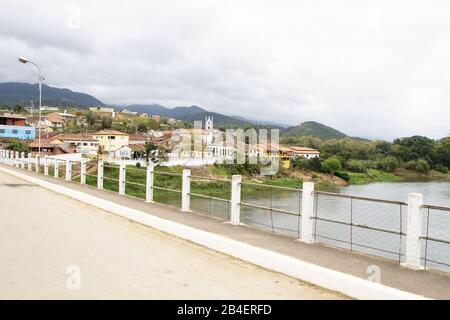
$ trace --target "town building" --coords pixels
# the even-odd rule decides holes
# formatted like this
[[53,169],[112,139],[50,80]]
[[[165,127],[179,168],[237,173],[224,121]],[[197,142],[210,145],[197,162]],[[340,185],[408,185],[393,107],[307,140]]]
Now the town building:
[[34,127],[30,126],[26,126],[26,117],[20,115],[10,114],[2,114],[0,117],[0,138],[6,139],[5,138],[25,140],[31,140],[35,139],[36,131]]
[[129,134],[118,131],[112,130],[103,130],[93,134],[93,138],[99,142],[99,148],[104,152],[111,154],[115,151],[125,146],[129,145]]
[[304,147],[297,147],[293,146],[295,147],[290,147],[293,158],[302,157],[309,159],[318,158],[320,157],[320,152],[317,150],[312,148]]
[[88,155],[97,155],[99,146],[99,141],[93,138],[92,134],[84,133],[74,133],[76,134],[68,133],[61,133],[52,137],[58,139],[68,146],[77,148],[75,152]]
[[89,111],[102,114],[105,115],[110,116],[113,118],[115,118],[115,110],[114,108],[106,107],[92,107],[88,109],[90,110]]
[[33,153],[39,153],[39,146],[41,151],[41,155],[55,155],[72,153],[76,153],[76,147],[71,146],[67,146],[64,142],[54,137],[47,138],[41,138],[40,145],[38,138],[29,144],[30,151]]
[[41,123],[44,125],[49,126],[54,129],[61,129],[64,127],[65,123],[65,119],[58,113],[51,113],[42,117],[42,119]]
[[151,115],[151,119],[157,122],[160,122],[161,118],[161,116],[159,115]]

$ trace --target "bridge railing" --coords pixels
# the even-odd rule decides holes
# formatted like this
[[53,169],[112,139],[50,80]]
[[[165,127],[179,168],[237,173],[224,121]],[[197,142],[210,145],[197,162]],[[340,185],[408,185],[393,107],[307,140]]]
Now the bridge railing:
[[450,208],[446,207],[429,205],[422,205],[422,235],[420,236],[421,242],[421,258],[425,269],[430,268],[450,272]]
[[301,228],[302,204],[303,190],[299,188],[284,187],[252,182],[241,182],[241,197],[240,208],[241,222],[251,226],[255,226],[264,230],[289,236],[301,238]]
[[416,269],[435,269],[450,272],[450,208],[423,204],[422,195],[415,193],[409,194],[408,202],[396,201],[318,191],[314,191],[314,183],[304,182],[301,189],[244,181],[240,175],[235,175],[228,179],[218,179],[211,177],[191,175],[190,169],[184,169],[182,174],[177,172],[156,170],[153,165],[143,168],[131,166],[112,164],[99,160],[64,160],[53,157],[34,157],[30,154],[19,153],[0,149],[0,162],[21,169],[115,192],[122,196],[130,196],[150,202],[155,202],[178,208],[183,212],[194,212],[228,221],[234,224],[245,224],[251,227],[295,238],[305,243],[319,243],[394,260],[409,268]]
[[404,262],[405,250],[406,223],[407,203],[399,201],[395,201],[326,192],[316,191],[314,199],[314,242],[323,243],[353,251],[367,253]]

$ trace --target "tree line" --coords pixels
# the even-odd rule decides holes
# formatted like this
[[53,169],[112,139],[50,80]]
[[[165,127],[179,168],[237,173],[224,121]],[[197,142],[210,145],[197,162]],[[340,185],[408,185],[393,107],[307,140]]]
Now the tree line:
[[434,170],[447,173],[450,167],[450,137],[444,138],[439,140],[435,140],[422,136],[413,136],[396,139],[392,142],[382,141],[372,141],[348,138],[342,139],[332,139],[323,141],[319,138],[302,136],[303,137],[281,137],[281,143],[289,145],[300,145],[317,149],[321,152],[321,160],[306,161],[299,159],[297,165],[318,171],[335,172],[339,170],[344,169],[355,172],[366,172],[370,169],[376,169],[391,172],[400,167],[423,173],[427,173],[430,170]]

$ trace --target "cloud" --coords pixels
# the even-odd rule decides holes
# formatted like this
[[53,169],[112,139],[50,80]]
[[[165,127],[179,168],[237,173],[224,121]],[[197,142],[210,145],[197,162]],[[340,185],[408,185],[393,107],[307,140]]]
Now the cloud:
[[422,1],[323,1],[317,2],[288,0],[246,1],[237,2],[221,0],[111,1],[44,1],[5,2],[0,13],[0,81],[33,81],[32,74],[16,62],[17,56],[27,56],[43,65],[47,83],[89,93],[108,103],[158,103],[169,106],[198,104],[212,111],[252,118],[295,124],[308,120],[316,120],[335,127],[351,135],[385,139],[416,134],[439,138],[450,132],[449,56],[450,52],[450,5],[445,1],[435,1],[431,7]]

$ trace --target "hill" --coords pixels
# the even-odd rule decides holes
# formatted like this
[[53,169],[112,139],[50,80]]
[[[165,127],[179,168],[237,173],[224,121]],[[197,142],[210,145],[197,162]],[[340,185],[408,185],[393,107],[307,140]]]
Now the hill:
[[203,121],[207,115],[214,117],[214,127],[230,127],[247,124],[251,123],[251,122],[214,112],[210,112],[200,107],[195,105],[187,107],[188,106],[181,106],[173,108],[169,108],[156,104],[143,105],[141,104],[137,104],[133,105],[129,105],[118,109],[122,110],[123,109],[140,113],[147,113],[153,115],[158,115],[166,117],[170,117],[191,122],[198,120]]
[[285,135],[290,136],[314,136],[324,140],[331,139],[339,139],[347,137],[347,135],[335,129],[320,123],[313,121],[308,121],[294,127],[287,128]]
[[[43,97],[42,104],[49,106],[58,106],[67,107],[71,106],[76,107],[99,106],[104,106],[103,102],[88,94],[73,91],[69,89],[52,87],[44,84],[42,87]],[[19,104],[30,105],[30,101],[34,101],[34,105],[38,105],[39,92],[38,88],[38,84],[33,84],[14,82],[7,82],[3,83],[0,83],[0,105],[7,105],[12,106]]]

